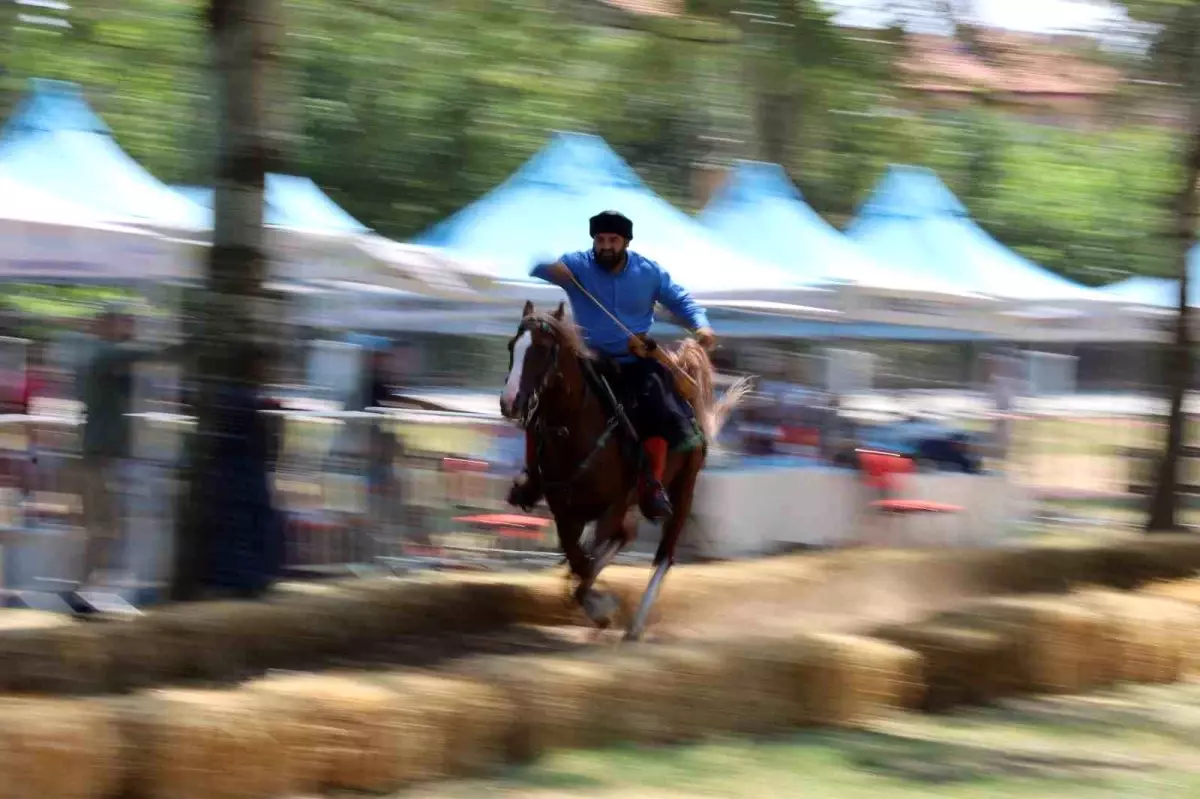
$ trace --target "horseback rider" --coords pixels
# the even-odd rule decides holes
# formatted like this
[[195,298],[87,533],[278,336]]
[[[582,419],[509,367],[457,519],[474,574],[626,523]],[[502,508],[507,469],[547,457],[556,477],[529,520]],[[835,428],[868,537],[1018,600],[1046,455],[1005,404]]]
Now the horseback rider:
[[[640,487],[639,503],[644,516],[653,521],[670,516],[671,506],[662,482],[669,452],[693,439],[696,431],[693,408],[677,393],[671,370],[650,356],[645,337],[653,322],[655,303],[661,303],[691,330],[699,344],[710,351],[716,340],[703,308],[655,262],[627,248],[633,236],[632,221],[617,211],[605,211],[590,218],[591,249],[563,255],[557,262],[534,267],[532,276],[560,286],[566,292],[574,317],[589,348],[616,364],[619,378],[616,392],[641,442],[647,468]],[[530,509],[542,498],[543,490],[535,464],[536,448],[531,430],[526,432],[526,467],[516,479],[508,497],[511,504]]]

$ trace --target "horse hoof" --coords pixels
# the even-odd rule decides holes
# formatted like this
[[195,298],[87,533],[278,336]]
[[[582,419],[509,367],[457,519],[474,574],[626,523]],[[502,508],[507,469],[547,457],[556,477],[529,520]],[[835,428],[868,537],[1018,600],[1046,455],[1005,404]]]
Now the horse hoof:
[[582,600],[582,606],[585,613],[594,624],[602,629],[606,629],[611,626],[620,608],[619,602],[614,595],[593,590],[588,592]]

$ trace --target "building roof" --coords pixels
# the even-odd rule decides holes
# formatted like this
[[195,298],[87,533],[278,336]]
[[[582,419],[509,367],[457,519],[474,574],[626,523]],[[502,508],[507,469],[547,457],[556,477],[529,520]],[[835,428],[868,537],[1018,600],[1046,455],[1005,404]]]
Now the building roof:
[[1031,95],[1107,96],[1113,94],[1121,84],[1122,74],[1118,69],[1092,60],[1060,37],[1000,30],[987,29],[976,32],[977,47],[973,49],[955,37],[929,34],[911,34],[905,37],[905,49],[897,64],[903,75],[902,83],[908,88],[929,92],[960,93],[982,91]]

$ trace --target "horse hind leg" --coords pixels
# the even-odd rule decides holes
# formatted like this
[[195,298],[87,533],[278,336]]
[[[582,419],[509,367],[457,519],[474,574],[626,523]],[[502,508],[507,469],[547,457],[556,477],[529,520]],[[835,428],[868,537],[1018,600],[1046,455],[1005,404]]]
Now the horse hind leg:
[[691,510],[697,478],[704,461],[704,450],[698,449],[688,454],[679,472],[671,483],[669,490],[673,511],[662,527],[662,535],[654,560],[654,571],[626,633],[626,640],[639,640],[644,636],[652,610],[668,571],[673,563],[679,540]]

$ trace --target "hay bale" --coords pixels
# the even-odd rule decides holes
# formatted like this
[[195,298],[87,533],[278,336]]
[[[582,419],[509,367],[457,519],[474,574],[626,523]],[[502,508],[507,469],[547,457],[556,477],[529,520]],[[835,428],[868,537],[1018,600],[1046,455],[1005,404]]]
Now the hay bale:
[[1200,537],[1190,534],[1162,535],[1156,534],[1114,544],[1108,548],[1104,575],[1098,582],[1111,587],[1126,589],[1137,588],[1149,582],[1167,579],[1180,579],[1195,576],[1200,569]]
[[123,746],[118,725],[111,707],[100,701],[91,700],[0,698],[0,799],[106,799],[116,794],[121,784]]
[[344,675],[288,675],[266,678],[250,684],[244,689],[246,694],[273,697],[289,716],[289,728],[283,736],[284,744],[298,763],[294,780],[302,791],[335,790],[381,792],[395,789],[403,783],[402,759],[403,751],[401,731],[397,719],[402,706],[396,693],[377,683]]
[[850,635],[812,634],[782,638],[742,638],[719,643],[714,647],[727,669],[726,682],[741,698],[729,710],[736,719],[725,727],[734,733],[772,733],[807,725],[852,725],[860,722],[884,706],[900,707],[913,705],[919,685],[920,656],[915,652],[878,640]]
[[1200,578],[1166,581],[1156,581],[1142,587],[1139,593],[1178,600],[1195,605],[1200,605]]
[[971,552],[964,563],[972,573],[971,582],[984,594],[1017,594],[1066,592],[1075,586],[1104,580],[1108,570],[1107,564],[1111,558],[1111,546],[1038,546],[1012,550]]
[[854,635],[814,634],[786,644],[783,653],[790,656],[794,646],[799,656],[798,680],[793,689],[797,691],[801,724],[838,725],[857,725],[886,708],[911,708],[920,702],[922,657],[912,650],[884,641]]
[[151,691],[123,702],[123,726],[130,748],[127,791],[132,795],[166,799],[245,799],[286,795],[298,787],[294,780],[294,762],[285,743],[286,718],[277,705],[244,691],[209,691],[172,689]]
[[1011,637],[994,631],[926,622],[884,627],[874,632],[877,637],[919,653],[922,659],[923,696],[919,706],[929,712],[940,712],[963,704],[987,704],[1007,694],[1016,680],[1016,643]]
[[[735,562],[677,569],[669,573],[650,620],[652,624],[663,618],[675,620],[684,618],[706,616],[710,609],[725,610],[733,605],[746,606],[758,603],[777,607],[781,598],[797,600],[820,585],[809,569],[789,572],[785,563],[772,562],[762,565],[751,562]],[[631,595],[628,605],[630,613],[636,607],[650,579],[651,571],[643,568],[636,576],[636,582],[629,582],[625,588]]]
[[648,743],[672,743],[701,739],[711,735],[745,731],[758,725],[748,721],[761,715],[761,691],[743,691],[742,679],[726,654],[715,647],[698,645],[672,645],[644,648],[650,674],[638,673],[634,678],[617,680],[610,699],[613,714],[620,713],[623,708],[632,708],[633,712],[654,713],[649,722],[643,717],[638,726]]
[[881,708],[914,706],[919,695],[920,657],[915,652],[884,642],[856,636],[832,635],[809,635],[796,637],[739,639],[703,646],[680,646],[643,649],[638,664],[631,659],[608,655],[609,670],[621,676],[601,714],[601,726],[620,731],[625,740],[668,744],[713,734],[759,734],[780,732],[808,724],[851,725],[861,722]]
[[400,635],[457,632],[467,633],[493,630],[515,623],[521,607],[522,588],[508,580],[489,577],[430,575],[413,578],[392,578],[346,582],[330,587],[325,591],[293,592],[274,601],[280,605],[317,620],[318,628],[309,634],[326,642],[318,648],[328,652],[342,652],[376,644]]
[[106,689],[109,670],[103,625],[83,624],[63,615],[30,611],[6,611],[0,614],[0,691],[14,693],[92,693]]
[[1016,688],[1033,692],[1067,693],[1083,691],[1102,683],[1106,621],[1102,615],[1081,605],[1070,597],[1035,596],[991,598],[972,603],[965,610],[936,617],[935,621],[997,632],[1009,638],[1015,647]]
[[438,674],[414,672],[396,672],[379,675],[378,679],[401,699],[395,721],[401,732],[401,777],[406,782],[489,774],[504,766],[508,761],[514,727],[515,708],[499,689],[474,680]]
[[687,714],[683,711],[696,701],[695,694],[690,695],[664,671],[658,646],[643,644],[627,644],[618,649],[593,650],[579,655],[603,672],[614,675],[607,697],[589,723],[599,741],[606,745],[622,743],[651,744],[667,744],[685,740],[696,730],[688,724]]
[[283,632],[282,611],[265,603],[249,601],[221,601],[175,605],[153,610],[126,623],[123,629],[115,631],[111,648],[115,672],[123,675],[128,687],[144,687],[158,683],[186,679],[226,681],[244,678],[257,669],[274,665],[279,651],[286,651],[291,641]]
[[454,580],[460,598],[455,608],[456,617],[442,622],[455,625],[450,629],[460,629],[464,625],[470,631],[485,631],[515,624],[525,624],[539,626],[559,626],[582,623],[584,617],[572,597],[574,586],[568,571],[564,568],[525,574],[483,575],[464,575]]
[[1177,681],[1194,668],[1200,655],[1200,608],[1166,597],[1121,592],[1091,590],[1078,593],[1076,600],[1082,605],[1103,615],[1107,620],[1104,643],[1103,678],[1106,683],[1122,681],[1159,683]]
[[470,659],[457,665],[454,673],[494,687],[514,709],[509,755],[517,762],[528,762],[551,750],[597,746],[606,742],[605,731],[598,725],[601,709],[613,694],[619,677],[602,663],[576,656],[550,656],[546,657],[485,657]]

